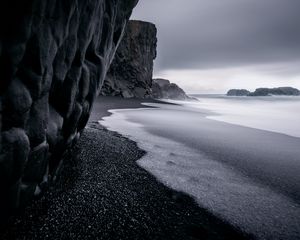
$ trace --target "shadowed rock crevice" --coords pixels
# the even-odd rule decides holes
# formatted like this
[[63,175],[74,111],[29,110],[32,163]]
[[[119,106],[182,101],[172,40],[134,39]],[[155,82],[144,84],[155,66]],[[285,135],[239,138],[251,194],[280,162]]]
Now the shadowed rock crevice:
[[1,217],[6,215],[10,209],[23,205],[42,190],[42,183],[53,175],[65,150],[77,140],[86,124],[95,99],[100,90],[107,71],[123,33],[124,28],[135,5],[138,0],[96,0],[90,1],[68,0],[35,0],[27,1],[16,0],[12,1],[1,1],[0,5],[1,13],[0,70],[0,87],[1,91],[0,114],[1,144],[0,157]]

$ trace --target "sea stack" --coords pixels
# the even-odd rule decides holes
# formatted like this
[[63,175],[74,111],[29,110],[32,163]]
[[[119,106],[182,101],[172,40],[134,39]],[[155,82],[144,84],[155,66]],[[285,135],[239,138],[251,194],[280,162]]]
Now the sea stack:
[[169,80],[165,79],[153,79],[152,90],[152,94],[153,98],[158,99],[162,99],[181,100],[196,100],[196,99],[189,96],[185,93],[183,89],[182,89],[177,85],[175,83],[171,83]]

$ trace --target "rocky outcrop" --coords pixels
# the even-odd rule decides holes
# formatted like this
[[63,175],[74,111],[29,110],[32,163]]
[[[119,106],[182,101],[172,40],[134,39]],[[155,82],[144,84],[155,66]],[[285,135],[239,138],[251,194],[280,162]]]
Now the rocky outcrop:
[[128,24],[123,38],[118,48],[114,59],[111,65],[103,86],[101,92],[102,95],[107,96],[120,96],[126,98],[155,98],[159,99],[163,98],[167,99],[184,100],[191,100],[194,99],[185,94],[185,92],[175,84],[171,83],[167,80],[161,79],[152,79],[153,71],[153,62],[156,57],[157,37],[157,30],[154,24],[147,22],[132,20]]
[[245,89],[232,89],[227,92],[227,96],[263,96],[278,95],[295,96],[299,96],[300,94],[300,90],[290,87],[279,87],[277,88],[258,88],[253,92],[251,92]]
[[126,23],[137,0],[36,0],[26,1],[20,0],[10,1],[0,2],[1,20],[0,61],[0,92],[1,96],[0,109],[0,126],[1,130],[0,147],[0,192],[1,196],[0,213],[2,218],[10,209],[19,207],[41,192],[46,182],[55,175],[57,169],[61,162],[60,160],[66,149],[74,143],[87,123],[93,102],[99,91],[107,71],[123,33]]
[[250,94],[250,91],[249,91],[245,89],[231,89],[227,92],[227,96],[246,96]]
[[261,96],[278,95],[297,96],[300,95],[300,91],[298,89],[290,87],[280,87],[276,88],[259,88],[257,89],[253,92],[248,95],[251,96]]
[[189,96],[185,93],[183,89],[180,88],[180,87],[173,83],[170,83],[170,81],[165,79],[153,79],[152,88],[152,97],[158,99],[163,99],[182,100],[197,100]]
[[102,95],[119,96],[126,98],[134,97],[143,98],[151,96],[151,91],[153,68],[153,61],[156,57],[156,48],[157,40],[156,36],[157,32],[155,25],[149,22],[137,21],[130,21],[127,26],[126,32],[123,39],[120,44],[115,57],[111,65],[101,93]]

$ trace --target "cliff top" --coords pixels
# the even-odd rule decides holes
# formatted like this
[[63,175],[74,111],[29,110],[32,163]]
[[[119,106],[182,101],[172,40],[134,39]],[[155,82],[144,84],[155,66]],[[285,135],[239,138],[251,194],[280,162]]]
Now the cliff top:
[[128,24],[132,24],[135,25],[133,24],[140,25],[151,25],[155,27],[157,26],[154,24],[154,23],[146,21],[131,19],[133,20],[129,20]]

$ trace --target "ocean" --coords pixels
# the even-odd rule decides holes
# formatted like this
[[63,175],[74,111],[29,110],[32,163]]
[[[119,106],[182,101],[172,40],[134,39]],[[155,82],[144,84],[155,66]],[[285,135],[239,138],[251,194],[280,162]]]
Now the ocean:
[[300,239],[300,126],[299,97],[227,97],[223,95],[195,95],[199,100],[198,102],[166,101],[172,104],[144,103],[145,108],[133,109],[111,110],[112,115],[99,121],[103,125],[137,142],[139,147],[148,153],[138,161],[139,165],[151,173],[160,181],[170,188],[183,192],[193,197],[200,206],[207,209],[217,216],[227,221],[259,239]]
[[197,94],[193,96],[200,100],[198,102],[192,103],[188,102],[184,102],[183,105],[190,106],[197,108],[210,110],[212,114],[208,118],[248,127],[277,132],[293,136],[300,137],[300,96],[279,96],[257,97],[230,97],[222,95]]

